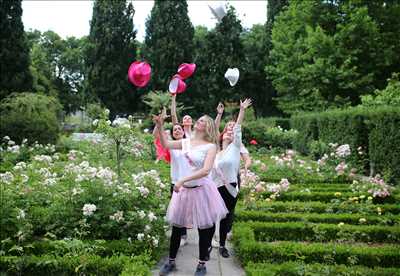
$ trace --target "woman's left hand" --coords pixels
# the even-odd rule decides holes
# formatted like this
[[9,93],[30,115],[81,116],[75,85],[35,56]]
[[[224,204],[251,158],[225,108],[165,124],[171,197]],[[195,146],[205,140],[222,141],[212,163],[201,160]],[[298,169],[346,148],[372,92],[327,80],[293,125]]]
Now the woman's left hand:
[[174,191],[178,193],[182,186],[183,186],[183,182],[182,181],[178,181],[174,186]]

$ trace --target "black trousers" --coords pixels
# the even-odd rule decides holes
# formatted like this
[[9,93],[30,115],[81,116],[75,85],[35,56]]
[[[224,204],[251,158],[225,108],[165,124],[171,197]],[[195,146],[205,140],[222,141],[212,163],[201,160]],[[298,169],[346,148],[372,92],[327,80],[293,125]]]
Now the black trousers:
[[[225,203],[226,206],[229,212],[225,218],[220,221],[219,236],[220,244],[221,248],[225,246],[227,234],[231,231],[232,225],[233,223],[234,211],[237,201],[237,197],[233,197],[225,186],[226,185],[219,187],[218,190]],[[232,183],[232,184],[236,185],[236,183]]]
[[[213,235],[215,231],[215,224],[213,227],[205,229],[198,229],[199,237],[199,260],[204,261],[205,261],[205,259],[208,254],[208,248],[210,243],[211,245],[211,240]],[[185,233],[186,233],[186,228],[181,228],[173,226],[172,231],[170,242],[169,254],[169,258],[174,259],[175,259],[180,245],[181,236]]]

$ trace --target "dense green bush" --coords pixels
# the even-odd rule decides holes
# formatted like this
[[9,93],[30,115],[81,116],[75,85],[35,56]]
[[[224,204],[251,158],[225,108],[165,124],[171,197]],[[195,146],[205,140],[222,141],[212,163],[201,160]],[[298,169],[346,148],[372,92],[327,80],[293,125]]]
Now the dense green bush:
[[367,95],[361,96],[362,105],[368,107],[387,105],[400,107],[400,73],[393,73],[391,78],[388,81],[387,87],[381,90],[375,90],[374,93],[376,95]]
[[399,251],[400,247],[395,245],[381,245],[378,247],[345,244],[329,243],[300,243],[285,241],[272,243],[260,242],[256,241],[254,231],[249,225],[241,224],[234,224],[233,232],[235,249],[239,258],[245,265],[251,262],[260,262],[271,261],[279,263],[290,261],[297,261],[301,260],[307,263],[313,263],[317,262],[321,263],[350,264],[355,264],[352,260],[356,260],[356,264],[371,267],[379,266],[382,267],[400,267],[400,256]]
[[374,268],[372,269],[367,267],[359,266],[332,265],[322,264],[306,264],[299,262],[286,262],[281,264],[267,263],[251,263],[245,267],[246,275],[251,276],[278,276],[282,275],[291,276],[317,275],[334,276],[357,276],[364,275],[387,276],[400,275],[400,269],[394,268]]
[[400,109],[393,107],[385,107],[378,109],[380,112],[370,112],[368,123],[370,129],[369,138],[369,153],[371,164],[376,173],[382,173],[382,174],[386,180],[392,183],[400,183]]
[[[316,223],[329,223],[338,224],[342,222],[346,224],[360,224],[360,219],[367,217],[361,214],[351,214],[341,213],[337,214],[327,213],[286,213],[246,210],[239,210],[235,212],[235,220],[240,221],[251,221],[274,222],[287,222],[304,221]],[[366,225],[383,224],[387,224],[392,225],[396,223],[399,224],[400,222],[400,216],[396,215],[388,216],[387,214],[384,219],[380,216],[374,215],[368,215],[365,223]]]
[[368,242],[391,243],[396,243],[400,242],[400,231],[399,227],[393,226],[363,225],[329,224],[302,222],[294,222],[251,222],[241,223],[239,224],[250,226],[254,232],[256,241],[302,241],[317,242],[338,241],[340,240],[348,242]]
[[[373,205],[369,204],[357,204],[344,202],[340,204],[334,203],[326,203],[315,201],[311,202],[293,201],[292,202],[288,201],[285,202],[278,201],[274,202],[259,202],[253,206],[248,205],[243,207],[250,210],[255,210],[273,212],[288,212],[311,213],[354,213],[373,214],[377,214],[377,208],[380,208],[382,214],[390,213],[393,214],[400,214],[400,206],[397,204]],[[237,207],[240,208],[241,204]]]
[[36,141],[43,144],[51,143],[54,144],[58,137],[60,130],[58,117],[60,113],[61,107],[60,103],[55,98],[39,94],[27,93],[22,93],[18,94],[13,94],[1,101],[0,106],[0,133],[1,137],[8,135],[14,142],[21,143],[24,138],[28,139],[28,142],[32,143]]
[[57,256],[51,255],[15,257],[17,256],[0,256],[0,273],[6,273],[6,275],[62,275],[124,275],[147,276],[151,275],[149,267],[153,264],[146,255],[142,255],[133,257],[123,256],[125,255],[106,257],[106,258],[91,254],[89,255],[73,255]]
[[344,110],[332,110],[321,113],[304,113],[291,117],[291,127],[299,131],[298,136],[294,144],[294,148],[302,153],[308,154],[319,155],[323,152],[321,143],[329,144],[327,143],[349,144],[351,149],[351,154],[350,159],[353,165],[367,172],[371,163],[376,173],[382,173],[385,179],[393,183],[397,183],[400,178],[400,110],[393,106],[382,106],[371,109],[361,107],[351,108]]
[[318,132],[317,117],[312,114],[302,114],[304,115],[294,116],[291,119],[291,128],[295,129],[299,131],[297,138],[293,145],[295,149],[302,153],[307,154],[309,153],[308,145],[311,141],[318,140]]

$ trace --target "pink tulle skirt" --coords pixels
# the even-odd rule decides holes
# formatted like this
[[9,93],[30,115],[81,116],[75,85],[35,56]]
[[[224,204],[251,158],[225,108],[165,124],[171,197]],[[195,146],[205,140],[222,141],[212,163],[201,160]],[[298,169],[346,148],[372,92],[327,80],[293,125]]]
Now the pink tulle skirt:
[[228,211],[223,200],[218,191],[216,185],[212,182],[210,178],[206,177],[201,179],[198,181],[201,186],[194,188],[186,188],[182,187],[178,193],[174,192],[173,193],[166,215],[167,220],[171,225],[179,227],[193,228],[206,229],[212,227],[217,222],[224,218],[227,215]]

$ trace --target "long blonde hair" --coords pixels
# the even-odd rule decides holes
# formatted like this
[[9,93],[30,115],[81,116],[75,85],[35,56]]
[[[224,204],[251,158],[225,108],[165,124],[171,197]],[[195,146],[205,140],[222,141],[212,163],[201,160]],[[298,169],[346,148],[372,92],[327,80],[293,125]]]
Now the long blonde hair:
[[206,122],[206,126],[204,134],[204,139],[209,142],[214,144],[218,147],[219,142],[218,141],[218,131],[215,124],[214,119],[207,115],[202,116],[204,117]]

